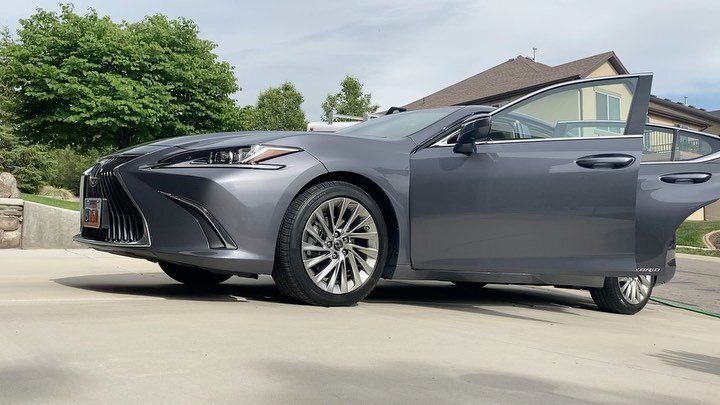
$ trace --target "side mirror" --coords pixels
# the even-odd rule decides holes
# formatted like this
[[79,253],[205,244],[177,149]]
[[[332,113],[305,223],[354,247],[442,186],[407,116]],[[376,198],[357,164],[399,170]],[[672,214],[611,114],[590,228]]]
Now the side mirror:
[[482,116],[473,116],[468,118],[463,122],[456,142],[453,149],[453,152],[469,155],[476,152],[476,142],[480,140],[487,139],[489,135],[491,127],[491,117],[484,115]]

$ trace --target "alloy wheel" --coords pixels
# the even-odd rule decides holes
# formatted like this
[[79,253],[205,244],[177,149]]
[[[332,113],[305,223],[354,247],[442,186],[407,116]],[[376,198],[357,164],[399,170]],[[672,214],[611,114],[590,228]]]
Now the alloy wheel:
[[624,299],[630,304],[636,305],[644,301],[649,295],[652,285],[652,276],[646,275],[639,275],[641,276],[627,277],[619,277],[618,280],[619,287]]
[[345,197],[338,197],[324,202],[311,214],[304,227],[302,239],[302,258],[306,272],[317,286],[328,293],[337,294],[344,294],[354,291],[365,283],[376,270],[378,258],[378,234],[376,224],[368,209],[356,200]]

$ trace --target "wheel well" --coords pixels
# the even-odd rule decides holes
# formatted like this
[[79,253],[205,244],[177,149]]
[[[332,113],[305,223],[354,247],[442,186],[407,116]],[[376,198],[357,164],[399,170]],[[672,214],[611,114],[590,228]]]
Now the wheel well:
[[399,230],[397,216],[395,211],[387,195],[380,186],[365,176],[350,172],[330,172],[317,177],[305,185],[298,193],[297,196],[314,185],[329,181],[343,181],[354,185],[360,188],[369,194],[378,205],[385,221],[388,232],[388,245],[389,249],[383,277],[387,277],[391,276],[397,263],[399,242]]

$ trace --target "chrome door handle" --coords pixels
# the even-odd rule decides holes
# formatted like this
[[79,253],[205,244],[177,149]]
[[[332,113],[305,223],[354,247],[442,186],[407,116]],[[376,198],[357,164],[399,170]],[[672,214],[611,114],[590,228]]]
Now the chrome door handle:
[[660,180],[667,183],[678,184],[694,184],[703,183],[709,180],[713,176],[709,173],[675,173],[673,174],[668,174],[660,176]]
[[605,154],[601,155],[595,155],[582,157],[576,160],[576,164],[582,167],[590,169],[616,169],[626,167],[630,165],[635,161],[635,157],[629,155],[617,154]]

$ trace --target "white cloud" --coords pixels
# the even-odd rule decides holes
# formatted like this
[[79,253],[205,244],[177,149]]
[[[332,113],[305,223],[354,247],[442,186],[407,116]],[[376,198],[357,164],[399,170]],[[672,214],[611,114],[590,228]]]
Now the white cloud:
[[[711,109],[720,109],[720,56],[715,25],[720,14],[720,2],[692,0],[684,2],[608,0],[593,2],[581,1],[437,1],[423,0],[400,2],[378,1],[347,2],[310,0],[299,2],[290,1],[238,2],[229,0],[211,1],[74,1],[76,9],[81,12],[91,6],[117,20],[136,20],[147,14],[160,13],[191,18],[199,24],[203,36],[218,43],[218,55],[236,67],[236,74],[243,91],[236,96],[241,103],[253,103],[259,91],[286,80],[293,81],[306,97],[304,107],[310,120],[319,119],[321,102],[328,93],[335,91],[346,73],[359,76],[380,106],[402,105],[520,54],[530,55],[534,46],[539,48],[538,61],[553,65],[611,50],[615,51],[629,70],[655,72],[653,94],[679,99],[688,94],[691,103]],[[36,6],[57,9],[56,0],[21,1],[0,0],[0,24],[16,28],[18,18],[29,16]]]

